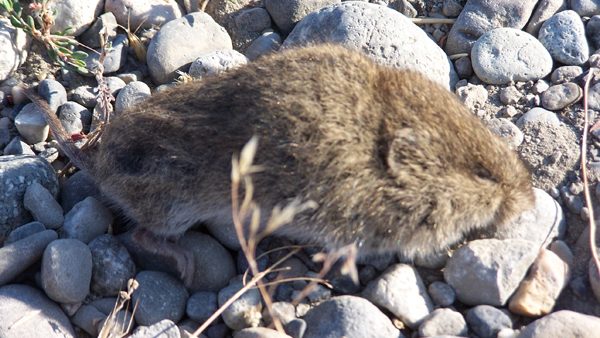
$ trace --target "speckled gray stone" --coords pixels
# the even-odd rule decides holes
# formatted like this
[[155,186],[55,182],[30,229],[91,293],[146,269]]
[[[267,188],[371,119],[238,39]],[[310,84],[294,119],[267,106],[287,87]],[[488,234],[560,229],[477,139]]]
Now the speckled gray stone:
[[37,182],[34,182],[28,186],[24,195],[24,207],[32,214],[34,219],[44,224],[47,228],[56,229],[63,225],[64,217],[62,208],[53,195],[43,186]]
[[585,16],[589,17],[595,15],[600,14],[600,1],[596,0],[569,0],[571,8],[581,16]]
[[191,63],[188,74],[196,78],[201,78],[205,76],[214,75],[246,64],[249,60],[244,55],[234,50],[225,50],[221,51],[215,51],[200,56]]
[[468,331],[467,324],[464,318],[459,312],[445,308],[435,310],[424,319],[418,330],[420,337],[429,337],[446,335],[453,336],[466,336]]
[[3,151],[5,153],[2,155],[30,155],[34,156],[36,154],[27,143],[23,142],[19,136],[15,136],[6,146]]
[[283,34],[289,34],[297,23],[308,14],[321,8],[334,4],[339,4],[341,0],[314,0],[310,1],[294,0],[265,0],[265,6],[270,15],[277,26]]
[[526,125],[531,124],[536,124],[541,123],[553,126],[558,126],[560,123],[560,121],[555,113],[539,107],[536,107],[531,109],[520,117],[517,121],[516,125],[521,128]]
[[78,134],[84,130],[89,130],[91,124],[92,114],[87,108],[80,104],[72,101],[68,101],[59,107],[58,113],[61,123],[65,129],[69,134]]
[[95,238],[105,233],[113,221],[112,213],[101,203],[95,197],[88,197],[76,204],[65,216],[64,224],[62,230],[62,237],[67,238],[75,238],[80,240],[85,243],[88,243]]
[[35,221],[23,225],[16,228],[8,234],[4,242],[4,245],[7,245],[17,241],[25,238],[36,233],[42,232],[42,231],[46,230],[45,226],[39,222]]
[[431,298],[436,305],[442,307],[447,307],[453,304],[456,299],[456,295],[452,287],[446,283],[438,281],[434,281],[436,282],[431,283],[428,288],[428,292]]
[[587,22],[586,27],[586,35],[590,44],[591,49],[594,50],[600,49],[600,15],[595,15]]
[[[302,338],[325,338],[354,337],[375,338],[404,337],[392,323],[388,317],[380,311],[377,307],[367,300],[363,298],[354,296],[338,296],[321,303],[309,310],[303,319],[307,322],[307,330]],[[323,320],[326,318],[335,318],[335,320]]]
[[525,327],[520,333],[517,338],[534,338],[557,337],[567,337],[590,338],[597,337],[600,330],[600,318],[571,311],[565,310],[552,313],[533,322]]
[[62,185],[60,193],[60,198],[61,204],[65,212],[69,212],[74,205],[88,197],[98,197],[100,194],[98,188],[88,174],[83,171],[78,171],[68,178]]
[[264,33],[260,36],[254,40],[250,44],[246,49],[245,53],[246,57],[250,60],[254,60],[261,56],[277,51],[280,47],[282,43],[282,39],[280,35],[273,31],[269,31]]
[[150,338],[148,337],[157,338],[181,338],[180,334],[179,329],[175,323],[167,318],[149,326],[139,326],[134,330],[132,334],[129,338]]
[[13,284],[0,287],[0,328],[0,336],[10,338],[32,337],[59,338],[76,337],[75,333],[69,319],[57,304],[46,297],[42,292],[30,286],[19,284]]
[[537,80],[546,76],[552,71],[552,57],[540,42],[528,33],[512,28],[497,28],[482,35],[474,44],[471,53],[472,64],[475,74],[486,83],[495,84],[506,84],[511,82]]
[[198,322],[202,323],[208,319],[218,308],[217,296],[217,292],[203,291],[198,291],[191,295],[187,302],[186,309],[186,313],[188,317]]
[[65,89],[63,85],[59,82],[55,80],[51,79],[44,79],[39,83],[38,88],[38,94],[47,101],[49,106],[53,112],[56,112],[59,107],[67,101],[67,94]]
[[89,292],[92,272],[92,259],[90,250],[87,245],[80,241],[75,239],[59,239],[50,243],[44,251],[41,270],[41,281],[42,287],[48,296],[55,301],[63,303],[75,303],[83,301]]
[[471,330],[475,332],[480,338],[496,338],[499,331],[505,328],[512,328],[512,323],[508,314],[490,305],[478,305],[468,310],[466,314],[466,319]]
[[567,0],[540,0],[537,5],[525,29],[529,33],[536,37],[543,22],[555,14],[566,9],[567,9]]
[[582,20],[576,12],[571,10],[566,10],[556,14],[544,22],[539,32],[538,38],[551,55],[553,59],[566,65],[580,65],[586,62],[589,57],[589,47],[586,39],[584,26]]
[[283,48],[319,43],[337,43],[354,50],[360,50],[378,62],[388,66],[419,71],[426,76],[448,88],[453,88],[458,78],[446,54],[427,35],[422,29],[414,24],[406,17],[390,8],[366,2],[351,1],[329,6],[308,15],[298,23],[283,44]]
[[[223,312],[222,317],[226,325],[233,330],[240,330],[249,327],[258,326],[262,317],[262,305],[260,293],[256,288],[251,288],[244,293],[236,300]],[[228,286],[220,290],[218,294],[218,304],[221,306],[243,287],[242,283],[237,281],[233,281]]]
[[551,75],[551,79],[552,83],[556,84],[568,82],[573,81],[577,77],[583,74],[583,69],[579,66],[562,66],[557,68],[553,71]]
[[92,273],[91,290],[95,293],[101,296],[116,296],[118,292],[126,289],[127,285],[127,281],[135,276],[136,268],[134,263],[131,257],[123,245],[113,236],[108,234],[97,237],[88,244],[92,255]]
[[182,318],[185,313],[186,302],[189,295],[184,286],[179,280],[165,273],[156,271],[140,271],[136,276],[139,287],[132,297],[134,303],[139,302],[135,317],[137,323],[146,326],[159,322],[160,320],[167,319],[177,322]]
[[233,338],[291,338],[287,334],[281,333],[279,331],[268,328],[262,327],[255,327],[253,328],[249,328],[243,329],[234,333]]
[[32,220],[31,215],[24,209],[23,202],[23,197],[28,186],[34,182],[38,182],[47,189],[55,196],[58,192],[58,183],[54,169],[44,160],[37,157],[24,155],[18,156],[0,156],[0,239],[2,239],[15,227],[28,222]]
[[542,106],[549,110],[560,110],[572,104],[577,102],[582,96],[582,89],[575,83],[570,82],[552,86],[542,94],[541,98]]

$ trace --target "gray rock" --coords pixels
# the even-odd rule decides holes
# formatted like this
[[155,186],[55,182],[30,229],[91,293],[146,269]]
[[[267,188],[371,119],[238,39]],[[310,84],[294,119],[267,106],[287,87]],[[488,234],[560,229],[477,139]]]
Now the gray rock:
[[488,128],[495,134],[499,136],[508,144],[511,149],[516,149],[520,146],[524,139],[523,133],[516,125],[512,123],[510,119],[504,118],[495,118],[485,121]]
[[541,98],[542,106],[549,110],[560,110],[572,104],[577,102],[582,96],[582,89],[575,83],[570,82],[552,86],[542,94]]
[[91,126],[92,113],[85,107],[76,102],[69,101],[62,105],[61,105],[58,111],[60,121],[62,125],[69,134],[78,134],[85,130],[89,130],[90,124]]
[[538,107],[536,107],[531,109],[526,113],[518,119],[516,123],[518,127],[522,128],[528,125],[539,124],[544,124],[553,126],[557,126],[561,123],[556,114],[552,112]]
[[[123,34],[118,34],[111,41],[111,47],[108,51],[102,65],[103,65],[103,74],[113,73],[119,70],[125,63],[127,55],[128,45],[128,40],[127,35]],[[99,60],[100,55],[95,53],[89,53],[85,61],[87,65],[90,69],[97,67]]]
[[589,57],[589,47],[586,39],[584,26],[582,20],[576,12],[571,10],[565,10],[554,15],[543,23],[538,35],[539,40],[552,56],[553,59],[566,65],[580,65],[586,62]]
[[550,244],[554,238],[561,238],[565,235],[566,229],[566,220],[561,207],[551,196],[541,189],[534,188],[535,200],[535,204],[534,208],[524,212],[511,222],[497,229],[493,237],[499,239],[504,239],[517,238],[527,240],[533,242],[538,247],[544,247]]
[[286,334],[281,333],[275,330],[263,327],[255,327],[243,329],[234,333],[233,338],[291,338]]
[[97,187],[88,174],[83,171],[78,171],[67,179],[62,185],[60,198],[61,204],[65,212],[69,212],[74,205],[88,197],[94,197],[98,198],[100,194]]
[[512,323],[511,319],[507,313],[489,305],[478,305],[468,310],[466,314],[466,320],[469,325],[469,328],[481,338],[496,338],[499,331],[506,328],[512,328]]
[[8,234],[4,242],[4,245],[7,245],[25,238],[29,236],[46,230],[45,226],[39,222],[35,221],[23,225],[16,228]]
[[[199,56],[214,51],[232,49],[231,39],[223,27],[219,26],[209,15],[203,12],[195,12],[187,15],[179,19],[173,20],[164,25],[161,29],[152,39],[148,47],[147,56],[147,62],[150,73],[155,82],[161,84],[174,80],[177,76],[176,70],[184,70],[194,60]],[[194,41],[193,45],[188,41]]]
[[574,10],[578,14],[583,17],[584,16],[590,17],[594,15],[600,14],[600,1],[596,0],[570,0],[570,5],[572,10]]
[[58,182],[54,170],[45,160],[32,156],[9,156],[0,156],[0,239],[2,239],[15,227],[31,221],[31,215],[24,209],[23,202],[23,197],[28,186],[34,182],[38,182],[47,189],[56,197],[58,190]]
[[12,133],[11,131],[12,125],[12,121],[7,117],[1,117],[0,120],[0,148],[4,148],[10,141],[12,137]]
[[27,52],[29,44],[29,37],[20,29],[15,29],[6,18],[5,19],[0,20],[0,45],[4,46],[3,51],[0,55],[0,81],[4,81],[20,66],[24,63],[27,57]]
[[[288,302],[274,302],[272,305],[273,316],[279,319],[280,322],[285,326],[290,322],[296,319],[295,311],[295,307],[292,303]],[[271,314],[266,307],[263,311],[263,318],[266,323],[271,323],[272,321]]]
[[457,59],[454,63],[454,65],[457,73],[460,78],[463,79],[470,78],[473,74],[473,70],[471,60],[468,56],[467,56]]
[[556,84],[568,82],[572,81],[579,76],[583,74],[583,69],[579,66],[562,66],[557,68],[553,71],[551,75],[551,79],[552,83]]
[[194,263],[195,271],[192,283],[189,287],[193,290],[217,291],[226,286],[228,282],[236,273],[235,263],[230,253],[211,236],[197,232],[189,231],[179,240],[179,245],[194,255]]
[[[104,79],[108,88],[113,96],[116,96],[120,90],[124,88],[127,84],[124,80],[117,76],[108,76],[110,77],[105,77]],[[128,81],[131,82],[133,81]]]
[[506,27],[519,29],[523,28],[529,19],[538,1],[534,0],[515,1],[509,0],[469,0],[450,30],[446,44],[446,52],[450,55],[462,53],[470,53],[471,48],[477,39],[485,33],[495,28]]
[[24,207],[32,214],[34,219],[44,224],[47,228],[56,229],[62,226],[64,219],[63,214],[63,210],[54,197],[46,188],[37,182],[34,182],[28,186],[24,195]]
[[76,337],[74,330],[68,318],[59,306],[46,297],[42,292],[30,286],[19,284],[13,284],[0,287],[0,319],[0,336],[10,338],[15,337],[42,337],[55,338]]
[[41,273],[41,285],[47,295],[55,301],[62,303],[77,303],[83,301],[89,292],[92,272],[92,259],[90,251],[87,245],[80,241],[75,239],[59,239],[50,243],[45,249],[42,260]]
[[117,34],[117,23],[116,18],[113,13],[107,12],[99,16],[98,16],[94,23],[84,32],[77,38],[81,43],[91,48],[98,48],[102,47],[102,42],[100,38],[101,33],[105,39],[112,40]]
[[213,223],[206,224],[206,228],[209,233],[219,241],[224,246],[231,250],[240,250],[241,247],[234,228],[233,221],[226,226],[216,225]]
[[101,296],[114,296],[118,295],[119,291],[125,290],[127,286],[127,281],[135,276],[136,268],[131,257],[124,246],[113,236],[109,234],[105,234],[97,237],[88,244],[92,255],[92,270],[91,291]]
[[465,105],[469,109],[474,112],[483,107],[486,102],[488,98],[488,93],[484,86],[480,85],[474,85],[469,83],[465,86],[460,87],[456,89],[456,93],[458,97]]
[[107,315],[98,310],[97,308],[91,305],[87,305],[83,304],[71,318],[71,322],[78,327],[84,330],[85,332],[94,337],[98,337],[99,335],[98,324],[106,319]]
[[93,197],[88,197],[76,204],[65,216],[64,224],[62,230],[62,237],[67,238],[75,238],[85,243],[89,243],[90,241],[106,232],[113,221],[112,213],[103,205]]
[[208,291],[199,291],[194,293],[193,293],[187,301],[186,309],[186,313],[188,317],[198,322],[202,323],[208,319],[218,308],[217,301],[217,293]]
[[78,36],[84,32],[102,12],[102,6],[104,2],[101,0],[93,0],[82,2],[78,0],[65,0],[63,1],[51,2],[47,5],[50,12],[55,12],[54,21],[52,28],[52,33],[61,32],[70,27],[73,31],[70,35]]
[[49,133],[49,127],[44,118],[41,110],[34,103],[29,103],[22,108],[15,118],[14,123],[20,135],[26,140],[28,144],[35,144],[46,140]]
[[590,44],[592,50],[600,49],[600,15],[595,15],[589,19],[586,25],[586,35]]
[[265,5],[267,10],[275,23],[282,33],[285,35],[289,34],[297,23],[308,14],[329,5],[338,4],[342,2],[339,0],[318,0],[312,1],[290,0],[265,0]]
[[149,0],[132,2],[123,0],[106,0],[104,7],[105,12],[112,12],[116,18],[117,22],[124,27],[129,27],[132,31],[139,27],[148,29],[154,26],[160,27],[169,22],[182,16],[182,12],[176,0]]
[[465,3],[459,0],[444,0],[442,10],[442,14],[443,12],[444,16],[451,17],[455,17],[459,16],[461,11],[463,10],[463,4]]
[[531,89],[534,94],[540,94],[549,89],[549,85],[546,81],[539,79],[541,80],[536,81],[536,82]]
[[[388,7],[393,9],[399,12],[405,16],[411,18],[413,18],[417,16],[418,12],[408,0],[391,0],[388,5]],[[385,2],[381,2],[380,5],[385,5]],[[376,3],[378,2],[376,1],[370,1]]]
[[191,63],[189,70],[189,74],[196,78],[201,78],[205,76],[215,75],[240,66],[245,64],[249,61],[244,55],[234,50],[224,50],[222,51],[215,51],[200,56]]
[[[251,288],[244,293],[227,308],[222,314],[223,320],[228,327],[234,330],[240,330],[245,328],[258,326],[262,317],[262,305],[260,293],[256,288]],[[233,296],[237,292],[243,287],[242,282],[234,281],[226,287],[220,290],[218,294],[218,303],[220,307]]]
[[[259,7],[254,7],[252,8],[242,9],[232,12],[230,18],[226,20],[222,23],[223,25],[231,36],[233,45],[235,49],[241,52],[246,53],[248,47],[251,42],[260,37],[266,30],[271,30],[272,26],[271,17],[265,8]],[[235,3],[237,5],[242,5],[246,0]],[[256,4],[250,4],[251,7]]]
[[[374,305],[365,299],[354,296],[338,296],[321,303],[310,310],[303,319],[307,322],[307,330],[302,338],[326,338],[349,337],[378,338],[404,337],[393,325],[389,318],[384,314]],[[324,320],[324,318],[335,318],[335,320]]]
[[524,328],[520,333],[517,338],[531,338],[554,337],[570,337],[591,338],[596,337],[600,329],[600,318],[566,310],[555,312],[535,321]]
[[307,328],[307,322],[302,319],[294,319],[285,325],[285,332],[290,336],[294,338],[303,338]]
[[281,47],[281,36],[274,32],[270,31],[264,33],[253,41],[246,49],[246,57],[251,61],[258,59],[260,56],[275,52]]
[[367,285],[363,291],[363,297],[375,304],[388,310],[401,320],[408,326],[414,329],[418,327],[421,322],[433,309],[433,304],[426,291],[426,288],[417,271],[412,266],[404,264],[397,264],[392,266],[387,270],[378,278]]
[[451,305],[455,302],[456,298],[456,294],[451,286],[446,283],[438,281],[434,281],[436,282],[431,283],[428,288],[428,292],[433,302],[438,306],[443,307],[447,307]]
[[340,44],[350,49],[363,51],[367,55],[384,65],[405,69],[411,69],[421,72],[434,81],[438,82],[447,88],[453,88],[458,79],[451,63],[444,52],[428,37],[426,33],[401,14],[387,7],[363,2],[351,1],[323,8],[308,15],[300,22],[296,26],[284,42],[283,48],[320,43],[333,43]]
[[35,153],[31,148],[29,145],[22,141],[20,137],[16,136],[18,137],[14,137],[4,149],[3,151],[4,155],[35,155]]
[[140,285],[132,297],[134,303],[138,302],[138,306],[135,317],[137,323],[141,325],[152,325],[164,319],[168,319],[177,322],[182,318],[185,312],[186,301],[188,297],[188,293],[182,283],[173,277],[165,273],[156,271],[140,271],[135,278]]
[[0,286],[8,283],[34,263],[40,259],[47,245],[58,237],[56,232],[52,230],[45,230],[26,237],[20,240],[7,244],[0,248]]
[[115,109],[115,113],[121,113],[125,110],[128,109],[145,100],[151,96],[151,91],[149,87],[146,83],[139,81],[131,82],[121,89],[116,97],[115,103],[114,105]]
[[590,109],[599,110],[600,110],[600,81],[589,88],[588,97],[588,105]]
[[502,103],[506,105],[513,105],[519,102],[519,101],[523,96],[523,95],[516,87],[511,85],[504,88],[501,88],[499,92],[499,98],[501,102]]
[[88,108],[92,108],[97,104],[96,98],[96,94],[95,89],[90,86],[84,85],[83,86],[79,86],[70,91],[69,94],[70,100],[74,101]]
[[424,319],[418,330],[419,336],[426,337],[447,335],[450,336],[466,336],[468,329],[464,318],[459,312],[445,308],[440,309],[436,309]]
[[59,82],[55,80],[51,79],[45,79],[40,82],[38,86],[38,94],[47,101],[49,105],[53,112],[57,112],[57,109],[63,104],[67,102],[67,94],[65,89],[63,85]]
[[555,14],[566,9],[567,9],[567,0],[542,0],[538,2],[538,3],[525,29],[525,31],[533,35],[533,36],[537,36],[542,24],[549,18]]
[[164,319],[152,325],[148,326],[138,326],[133,332],[130,338],[150,338],[148,337],[157,338],[181,338],[180,334],[179,329],[175,323],[168,319]]
[[473,45],[471,56],[473,69],[476,75],[486,83],[495,84],[506,84],[511,82],[537,80],[546,76],[552,71],[552,57],[540,42],[528,33],[512,28],[496,28],[482,35]]
[[501,306],[505,304],[510,296],[516,289],[537,255],[538,247],[533,242],[517,239],[500,240],[496,239],[483,239],[472,241],[458,249],[449,260],[444,270],[444,277],[447,283],[453,287],[456,292],[458,300],[467,305],[489,304]]

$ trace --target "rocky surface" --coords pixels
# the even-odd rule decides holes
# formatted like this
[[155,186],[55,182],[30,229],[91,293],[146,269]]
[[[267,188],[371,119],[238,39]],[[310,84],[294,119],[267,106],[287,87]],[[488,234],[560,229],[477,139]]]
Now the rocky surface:
[[[158,91],[189,80],[183,72],[197,78],[210,77],[279,50],[314,43],[337,43],[363,52],[384,65],[421,71],[449,88],[477,116],[519,153],[531,170],[536,199],[535,207],[507,224],[497,224],[493,232],[473,234],[473,239],[430,261],[399,262],[395,254],[359,262],[357,285],[336,270],[326,276],[330,284],[315,286],[299,304],[293,301],[308,284],[306,277],[315,278],[321,266],[310,259],[317,249],[307,248],[283,264],[288,270],[267,276],[275,302],[271,314],[257,289],[249,288],[199,337],[398,337],[423,336],[516,337],[596,337],[600,326],[600,277],[590,256],[586,224],[591,214],[583,196],[579,152],[583,120],[583,77],[598,56],[591,56],[600,46],[600,4],[590,0],[380,0],[376,1],[306,0],[210,0],[202,13],[202,2],[183,0],[117,0],[95,1],[53,0],[57,12],[55,28],[73,27],[78,40],[97,50],[101,45],[98,32],[106,32],[113,46],[103,64],[107,91],[115,97],[113,119]],[[131,337],[188,337],[252,277],[232,227],[216,227],[210,223],[186,233],[177,243],[194,260],[195,274],[187,288],[178,277],[175,258],[152,247],[135,246],[129,220],[99,192],[92,179],[82,171],[62,173],[68,161],[50,135],[45,120],[16,87],[20,82],[36,87],[74,140],[98,127],[103,112],[97,104],[97,80],[49,64],[44,47],[4,20],[0,20],[0,44],[7,46],[0,54],[0,319],[0,337],[91,337],[110,326],[109,314],[132,277],[140,284],[131,296],[138,309],[122,309],[111,318],[123,328],[132,320]],[[586,157],[593,203],[597,206],[600,195],[600,132],[592,128]],[[264,270],[282,258],[280,239],[266,238],[257,249],[259,269]],[[593,79],[589,92],[590,125],[600,118],[600,81]],[[286,333],[266,329],[277,317]],[[433,23],[411,22],[414,17],[434,19]],[[139,37],[133,40],[117,23]],[[140,44],[146,46],[146,57],[140,57]],[[90,51],[90,64],[99,57]]]

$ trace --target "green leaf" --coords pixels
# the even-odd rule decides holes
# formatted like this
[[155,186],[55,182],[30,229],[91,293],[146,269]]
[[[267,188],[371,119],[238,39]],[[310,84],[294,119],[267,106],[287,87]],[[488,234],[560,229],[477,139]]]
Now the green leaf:
[[1,0],[0,2],[0,6],[1,8],[8,12],[12,11],[12,9],[9,1],[7,0]]
[[70,41],[62,40],[53,40],[54,44],[58,46],[60,46],[67,47],[71,45]]
[[61,46],[58,46],[56,47],[58,51],[64,54],[67,54],[68,55],[72,53],[73,52],[69,49]]
[[75,51],[72,53],[72,57],[75,59],[82,60],[88,57],[88,54],[86,52],[80,51]]
[[35,24],[34,20],[32,16],[27,16],[27,23],[30,27],[35,28]]
[[61,35],[70,35],[75,31],[74,27],[70,26],[68,27],[61,32]]
[[73,60],[72,63],[76,66],[86,68],[87,66],[86,62],[82,60]]
[[18,19],[18,18],[13,15],[11,15],[10,18],[11,24],[15,27],[20,28],[22,27],[21,23]]

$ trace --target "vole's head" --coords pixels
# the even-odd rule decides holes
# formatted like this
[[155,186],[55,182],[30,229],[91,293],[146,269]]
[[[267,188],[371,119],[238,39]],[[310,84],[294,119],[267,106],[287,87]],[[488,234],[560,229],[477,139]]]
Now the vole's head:
[[[533,206],[534,198],[529,172],[518,157],[503,140],[488,130],[479,119],[471,114],[451,93],[444,91],[429,93],[421,88],[409,88],[410,93],[402,93],[395,106],[398,110],[396,114],[391,114],[387,124],[389,139],[382,155],[392,187],[387,195],[388,207],[394,207],[403,216],[399,220],[399,230],[391,233],[389,245],[397,245],[401,253],[408,258],[425,257],[445,249],[461,240],[471,231],[492,226],[500,226]],[[412,100],[401,99],[410,96]]]

